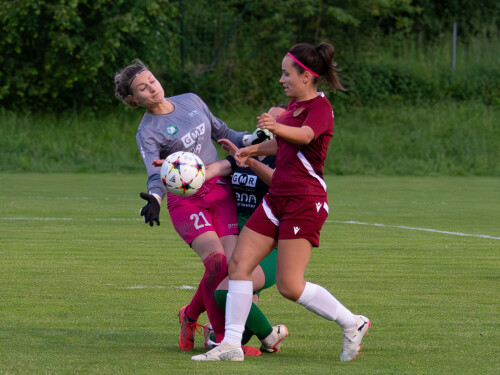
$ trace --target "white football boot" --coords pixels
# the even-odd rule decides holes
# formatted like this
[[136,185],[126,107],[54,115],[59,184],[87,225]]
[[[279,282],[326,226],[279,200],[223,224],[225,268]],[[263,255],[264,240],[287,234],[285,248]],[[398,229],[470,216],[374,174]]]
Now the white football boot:
[[260,342],[262,342],[260,349],[263,352],[271,353],[279,351],[283,340],[287,337],[289,333],[285,325],[278,325],[273,327],[273,330],[270,335]]
[[244,353],[241,346],[232,346],[223,342],[213,349],[205,353],[194,356],[190,359],[197,361],[244,361]]
[[360,345],[364,335],[368,332],[368,329],[371,325],[370,321],[366,316],[356,315],[356,326],[355,328],[343,330],[343,343],[340,358],[341,361],[350,361],[356,358],[359,353],[361,346]]

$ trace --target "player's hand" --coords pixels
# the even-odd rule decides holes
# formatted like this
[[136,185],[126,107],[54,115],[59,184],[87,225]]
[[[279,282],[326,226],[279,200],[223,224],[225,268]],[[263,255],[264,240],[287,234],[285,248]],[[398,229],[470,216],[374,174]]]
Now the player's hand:
[[258,122],[257,123],[257,128],[260,129],[265,129],[269,130],[273,135],[277,129],[279,125],[276,121],[274,117],[268,113],[263,113],[262,115],[257,117]]
[[221,145],[221,148],[228,152],[230,155],[234,157],[236,152],[239,150],[237,146],[229,140],[227,139],[221,139],[217,142]]
[[153,160],[152,165],[156,167],[161,167],[163,164],[165,160],[166,159],[160,159],[156,160]]
[[159,216],[160,209],[160,205],[157,199],[153,195],[141,192],[140,197],[148,202],[141,210],[140,213],[141,216],[144,216],[144,220],[147,225],[148,222],[151,227],[154,226],[154,222],[156,222],[158,226],[160,225]]
[[233,157],[234,157],[236,161],[238,166],[243,167],[248,167],[247,161],[251,156],[250,151],[250,147],[245,147],[238,150]]

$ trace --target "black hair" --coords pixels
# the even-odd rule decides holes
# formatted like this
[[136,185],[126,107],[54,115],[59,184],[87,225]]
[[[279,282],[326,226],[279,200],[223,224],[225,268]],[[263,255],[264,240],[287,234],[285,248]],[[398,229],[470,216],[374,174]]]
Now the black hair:
[[[335,50],[332,44],[326,43],[322,43],[316,46],[305,43],[293,45],[289,51],[292,55],[308,68],[317,74],[333,86],[334,90],[340,90],[345,91],[345,89],[341,83],[337,74],[341,69],[339,68],[334,60]],[[306,70],[294,61],[293,64],[301,75]]]

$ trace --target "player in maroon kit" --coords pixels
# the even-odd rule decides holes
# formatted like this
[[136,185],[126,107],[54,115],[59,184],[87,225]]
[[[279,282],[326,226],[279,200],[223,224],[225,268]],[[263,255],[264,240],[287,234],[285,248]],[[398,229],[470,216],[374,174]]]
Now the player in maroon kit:
[[229,284],[226,307],[225,335],[221,344],[209,352],[192,357],[193,360],[208,361],[243,361],[244,357],[241,347],[241,340],[246,319],[251,306],[253,289],[251,279],[252,272],[262,259],[278,244],[276,287],[282,295],[328,320],[335,321],[343,331],[343,342],[340,361],[350,361],[358,355],[361,341],[370,324],[369,319],[361,315],[354,315],[323,287],[304,280],[304,273],[314,246],[319,246],[320,231],[328,215],[326,184],[323,178],[323,168],[329,143],[333,135],[334,119],[332,108],[327,99],[317,91],[318,79],[322,78],[336,89],[344,90],[338,78],[333,46],[324,43],[317,46],[299,44],[292,47],[282,60],[282,75],[280,80],[287,96],[291,98],[286,111],[276,120],[266,112],[258,117],[258,128],[267,129],[275,135],[273,140],[241,149],[235,156],[241,165],[251,156],[276,154],[276,167],[269,191],[241,232],[229,266]]

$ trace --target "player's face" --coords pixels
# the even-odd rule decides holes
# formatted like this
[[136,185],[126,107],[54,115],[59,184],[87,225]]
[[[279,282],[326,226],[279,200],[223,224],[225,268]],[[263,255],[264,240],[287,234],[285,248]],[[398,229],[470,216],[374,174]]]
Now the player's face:
[[303,80],[301,76],[296,68],[293,63],[293,59],[286,54],[282,62],[282,75],[279,82],[282,84],[285,90],[285,94],[289,97],[296,98],[300,96],[305,88]]
[[134,98],[138,104],[147,108],[155,105],[161,103],[164,99],[164,91],[161,85],[158,81],[150,71],[146,70],[138,75],[134,80],[131,87],[131,92]]

